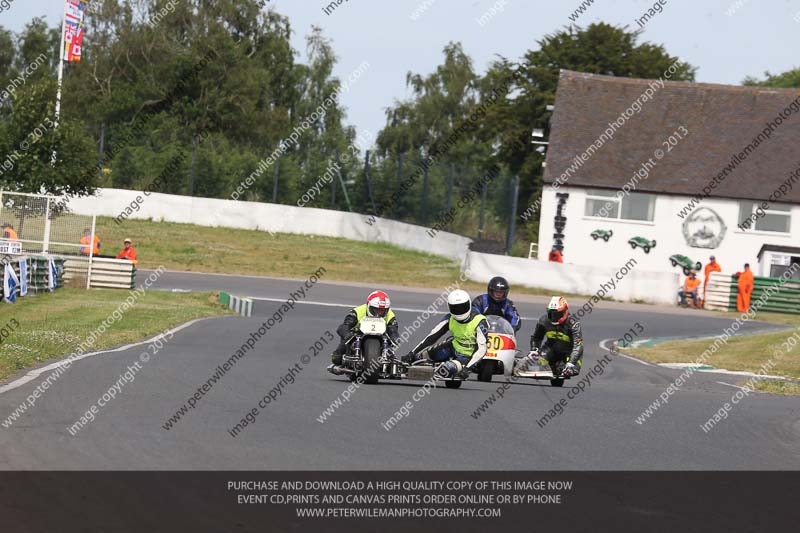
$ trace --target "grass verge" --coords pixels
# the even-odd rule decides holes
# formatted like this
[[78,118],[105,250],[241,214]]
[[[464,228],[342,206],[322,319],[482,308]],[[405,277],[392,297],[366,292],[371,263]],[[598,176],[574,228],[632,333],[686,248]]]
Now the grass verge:
[[[272,235],[264,231],[203,227],[195,225],[130,219],[120,225],[107,217],[98,217],[97,233],[102,240],[105,254],[120,249],[125,238],[132,238],[139,260],[139,268],[156,269],[161,265],[170,270],[296,278],[300,278],[322,266],[326,268],[325,280],[374,283],[376,287],[388,285],[443,289],[459,278],[460,268],[456,261],[438,256],[409,250],[385,243],[364,242],[309,235],[277,234]],[[513,293],[541,295],[553,295],[549,290],[514,286]],[[474,293],[487,290],[483,284],[469,282],[463,287]]]
[[[54,292],[21,298],[13,305],[1,304],[3,311],[0,326],[6,326],[12,322],[19,325],[0,343],[0,380],[46,361],[71,354],[105,320],[115,311],[128,296],[127,291],[103,290],[60,289]],[[217,301],[217,295],[208,292],[186,293],[172,293],[147,291],[116,321],[99,336],[90,350],[95,351],[142,340],[167,329],[196,318],[221,315],[231,313]]]
[[[769,313],[758,313],[755,319],[786,324],[794,327],[783,331],[733,337],[706,360],[707,364],[727,370],[757,372],[767,363],[774,363],[766,373],[793,378],[800,378],[800,345],[786,350],[787,339],[800,332],[800,315]],[[705,350],[713,343],[715,339],[702,339],[698,340],[678,340],[663,342],[650,347],[642,347],[631,349],[623,349],[632,355],[653,363],[689,363],[697,361]],[[789,382],[776,382],[760,379],[755,386],[759,390],[784,394],[800,394],[800,385]],[[719,312],[718,316],[734,320],[736,315]]]

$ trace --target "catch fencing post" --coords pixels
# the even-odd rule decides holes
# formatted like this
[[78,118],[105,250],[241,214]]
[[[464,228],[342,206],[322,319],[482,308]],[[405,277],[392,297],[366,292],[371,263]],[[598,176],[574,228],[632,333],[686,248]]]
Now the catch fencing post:
[[272,203],[276,204],[277,202],[278,189],[279,169],[279,164],[280,158],[278,157],[275,162],[275,166],[273,182],[273,186]]
[[[337,182],[334,178],[331,181],[331,208],[334,209],[336,208],[336,200],[337,186]],[[339,165],[338,156],[337,158],[337,166]],[[338,155],[338,150],[337,152],[337,157]]]
[[423,176],[423,189],[422,193],[420,225],[425,226],[426,224],[427,212],[427,199],[428,185],[429,167],[427,163],[424,163],[423,166],[424,171]]
[[353,212],[346,185],[343,178],[341,169],[340,153],[338,147],[336,150],[336,156],[338,165],[337,173],[348,208],[349,212]]
[[481,237],[484,230],[485,216],[485,207],[488,188],[488,184],[484,181],[482,186],[481,195],[481,199],[479,219],[478,237]]
[[50,210],[50,200],[49,196],[46,200],[43,241],[42,250],[43,255],[48,253],[50,236],[51,229]]
[[373,196],[372,188],[371,183],[369,172],[370,155],[370,151],[366,149],[365,156],[365,167],[364,172],[368,198],[371,204],[373,214],[378,214]]
[[455,175],[454,163],[451,162],[449,168],[450,173],[449,176],[448,189],[447,194],[446,207],[445,212],[449,213],[451,208],[452,202],[452,197],[454,182],[454,173]]
[[100,138],[98,160],[98,178],[103,179],[103,159],[105,139],[105,122],[101,123]]
[[88,243],[89,249],[89,260],[87,272],[87,279],[86,288],[87,290],[91,288],[91,282],[93,259],[93,253],[95,241],[96,221],[96,215],[92,215],[92,220],[90,242]]
[[197,136],[196,132],[192,132],[192,154],[190,171],[189,192],[189,196],[194,196],[195,171],[196,154],[197,142]]
[[401,184],[402,182],[402,174],[404,154],[399,152],[398,157],[398,167],[396,183],[395,195],[396,201],[391,203],[391,215],[394,216],[399,201]]
[[518,176],[515,175],[512,179],[511,184],[511,209],[509,215],[509,224],[506,251],[506,255],[511,255],[512,252],[515,229],[517,205],[517,200],[519,185],[519,181]]

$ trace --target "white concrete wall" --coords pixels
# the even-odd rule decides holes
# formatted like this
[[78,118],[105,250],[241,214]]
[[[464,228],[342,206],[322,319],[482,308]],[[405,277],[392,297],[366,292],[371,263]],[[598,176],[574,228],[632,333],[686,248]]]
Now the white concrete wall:
[[463,263],[471,239],[446,232],[439,232],[433,237],[427,234],[428,228],[379,218],[371,225],[367,224],[368,216],[338,211],[275,204],[204,198],[153,193],[147,196],[138,191],[115,189],[98,189],[97,196],[71,199],[68,205],[72,211],[79,214],[105,216],[115,218],[129,206],[138,208],[127,218],[194,224],[202,226],[225,227],[297,234],[305,234],[344,238],[361,241],[390,243],[405,248],[450,258]]
[[607,289],[604,296],[627,301],[640,300],[652,303],[674,304],[677,300],[677,292],[679,288],[679,275],[675,272],[659,272],[647,271],[641,263],[624,267],[631,254],[624,255],[625,260],[610,267],[587,265],[573,265],[480,253],[469,251],[465,265],[470,279],[486,283],[492,276],[501,275],[507,278],[510,284],[550,289],[554,294],[566,292],[590,295],[595,295],[604,285]]
[[[691,199],[686,196],[657,195],[653,222],[644,222],[613,220],[584,216],[587,189],[563,186],[556,191],[548,185],[543,192],[541,211],[539,246],[539,259],[546,259],[553,245],[554,221],[556,210],[556,192],[565,192],[570,194],[563,212],[567,219],[564,231],[564,261],[568,263],[606,267],[617,267],[632,256],[639,261],[638,269],[659,272],[681,272],[679,268],[672,267],[668,259],[672,254],[681,254],[707,265],[710,255],[714,255],[725,273],[740,272],[747,261],[758,276],[757,254],[763,244],[800,246],[800,206],[793,206],[791,213],[791,234],[739,230],[739,201],[705,198],[697,208],[708,207],[715,211],[728,227],[725,236],[716,249],[690,247],[683,236],[683,220],[677,215]],[[647,254],[640,248],[633,250],[627,242],[634,235],[656,240],[656,246]],[[613,230],[613,236],[607,243],[600,239],[596,241],[589,236],[596,229]]]

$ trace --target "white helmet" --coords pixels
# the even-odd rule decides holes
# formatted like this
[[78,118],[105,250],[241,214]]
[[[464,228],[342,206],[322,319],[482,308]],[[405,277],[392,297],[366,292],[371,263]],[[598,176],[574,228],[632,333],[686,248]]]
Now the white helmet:
[[448,296],[448,305],[450,313],[454,319],[461,322],[469,318],[471,311],[471,301],[469,295],[466,291],[458,289],[451,292]]

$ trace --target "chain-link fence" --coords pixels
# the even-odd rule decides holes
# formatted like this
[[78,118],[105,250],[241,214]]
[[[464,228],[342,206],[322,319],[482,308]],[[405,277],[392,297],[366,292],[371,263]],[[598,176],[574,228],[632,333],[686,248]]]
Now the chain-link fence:
[[55,196],[10,192],[0,190],[0,225],[2,232],[0,242],[7,253],[24,254],[82,255],[87,256],[97,255],[99,249],[91,244],[97,241],[94,234],[94,217],[66,212],[64,201]]
[[9,256],[43,256],[54,255],[75,258],[81,266],[77,267],[70,280],[72,285],[89,287],[94,259],[100,252],[101,244],[95,234],[96,217],[67,212],[65,200],[56,196],[0,191],[0,255]]

